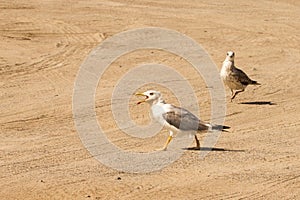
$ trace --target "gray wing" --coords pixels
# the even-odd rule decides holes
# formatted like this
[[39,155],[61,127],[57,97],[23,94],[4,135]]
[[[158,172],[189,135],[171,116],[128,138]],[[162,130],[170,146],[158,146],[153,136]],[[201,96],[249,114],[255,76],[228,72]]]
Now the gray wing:
[[237,68],[233,68],[231,75],[232,75],[232,76],[236,81],[241,83],[242,84],[248,86],[246,85],[253,84],[253,81],[248,77],[246,73],[245,73],[241,70]]
[[172,110],[169,112],[163,114],[163,118],[171,125],[183,131],[200,130],[206,130],[209,128],[208,127],[205,123],[200,120],[193,114],[187,110],[186,109],[174,106],[173,106]]

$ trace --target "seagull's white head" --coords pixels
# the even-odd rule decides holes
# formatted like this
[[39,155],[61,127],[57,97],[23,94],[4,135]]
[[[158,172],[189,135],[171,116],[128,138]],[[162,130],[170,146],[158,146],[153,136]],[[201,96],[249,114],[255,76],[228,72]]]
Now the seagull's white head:
[[224,60],[230,61],[234,61],[235,53],[232,51],[228,51],[226,55],[226,59]]
[[142,100],[137,103],[138,104],[142,104],[140,103],[146,102],[150,104],[153,104],[153,102],[156,102],[161,99],[162,96],[160,92],[158,91],[152,90],[148,90],[148,91],[141,93],[136,93],[137,96],[143,96],[146,98]]

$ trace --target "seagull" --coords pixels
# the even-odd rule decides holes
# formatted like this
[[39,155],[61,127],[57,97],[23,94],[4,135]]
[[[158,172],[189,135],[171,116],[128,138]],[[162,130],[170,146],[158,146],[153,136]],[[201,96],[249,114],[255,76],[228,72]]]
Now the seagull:
[[235,98],[237,94],[244,91],[246,87],[250,84],[255,85],[259,85],[261,84],[256,81],[252,80],[248,77],[246,73],[236,67],[235,68],[234,61],[235,53],[232,51],[228,51],[225,60],[224,60],[220,74],[222,81],[223,79],[224,84],[230,88],[232,94],[231,101]]
[[[160,92],[153,90],[149,90],[142,93],[135,94],[138,96],[143,96],[146,98],[136,103],[140,104],[145,102],[151,106],[151,113],[155,120],[156,120],[166,127],[169,131],[169,135],[167,140],[164,146],[161,150],[167,150],[168,145],[171,141],[173,137],[174,132],[187,132],[191,133],[191,131],[199,131],[199,132],[209,130],[219,130],[226,131],[223,129],[228,129],[231,127],[219,125],[211,125],[210,123],[206,123],[202,121],[189,111],[183,108],[174,105],[168,104],[164,101]],[[200,143],[197,137],[195,132],[194,136],[196,143],[196,150],[200,150]]]

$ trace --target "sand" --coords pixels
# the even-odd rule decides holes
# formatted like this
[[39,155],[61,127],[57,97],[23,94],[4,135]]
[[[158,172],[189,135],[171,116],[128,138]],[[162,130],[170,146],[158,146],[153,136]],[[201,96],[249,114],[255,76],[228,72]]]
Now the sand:
[[[123,1],[117,0],[105,1],[30,1],[0,1],[0,93],[1,97],[0,112],[0,199],[300,199],[300,153],[299,144],[300,118],[299,93],[300,41],[300,4],[297,0],[241,1],[170,1]],[[160,27],[175,30],[187,35],[202,45],[220,70],[227,51],[232,50],[236,52],[236,65],[247,73],[251,78],[260,82],[262,86],[249,86],[246,91],[238,95],[234,102],[230,103],[230,92],[227,88],[227,104],[225,124],[232,127],[228,133],[222,133],[214,149],[203,159],[199,159],[199,151],[188,150],[177,160],[159,171],[133,174],[119,171],[106,166],[97,161],[82,144],[75,126],[72,111],[72,98],[75,80],[80,66],[91,51],[105,39],[123,31],[149,26]],[[150,151],[163,146],[168,133],[165,129],[156,136],[148,139],[132,138],[123,134],[116,125],[110,111],[110,98],[116,82],[128,70],[138,64],[156,61],[178,69],[190,82],[199,101],[200,114],[203,120],[210,121],[210,102],[208,89],[201,77],[194,73],[188,63],[171,54],[155,50],[145,50],[121,57],[113,64],[102,78],[103,85],[97,87],[96,100],[96,115],[105,130],[110,130],[108,136],[118,147],[131,151]],[[133,97],[129,104],[133,119],[139,124],[149,123],[148,107],[142,104],[138,109],[134,103],[137,99]],[[165,88],[155,87],[165,93],[167,102],[177,104],[177,99]],[[205,135],[200,135],[201,143]]]

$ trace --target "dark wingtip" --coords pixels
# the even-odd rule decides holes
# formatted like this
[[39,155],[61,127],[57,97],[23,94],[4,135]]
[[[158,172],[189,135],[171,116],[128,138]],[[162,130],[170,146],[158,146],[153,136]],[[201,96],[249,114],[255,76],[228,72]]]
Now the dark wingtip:
[[251,84],[256,85],[262,85],[256,81],[254,81],[252,80]]
[[214,130],[218,130],[225,131],[226,133],[226,129],[230,129],[231,127],[223,125],[216,125],[212,127]]
[[221,127],[224,129],[230,129],[232,127],[226,126]]

